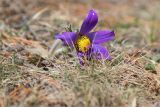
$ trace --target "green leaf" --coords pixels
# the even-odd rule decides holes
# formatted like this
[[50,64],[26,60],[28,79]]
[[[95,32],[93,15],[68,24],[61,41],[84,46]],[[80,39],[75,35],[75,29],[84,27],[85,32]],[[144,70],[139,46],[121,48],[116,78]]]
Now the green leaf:
[[151,72],[156,74],[157,73],[155,67],[155,65],[154,64],[150,62],[151,63],[148,63],[145,65],[145,69],[150,71]]

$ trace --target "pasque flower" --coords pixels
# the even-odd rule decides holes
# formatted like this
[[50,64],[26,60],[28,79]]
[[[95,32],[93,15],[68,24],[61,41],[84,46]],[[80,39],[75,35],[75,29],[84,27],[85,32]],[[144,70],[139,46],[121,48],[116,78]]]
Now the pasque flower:
[[89,59],[93,58],[100,59],[106,59],[110,60],[111,58],[107,49],[103,46],[101,45],[104,43],[114,39],[115,33],[114,35],[114,31],[110,30],[99,30],[94,32],[90,32],[95,26],[96,25],[98,21],[98,17],[96,12],[94,10],[90,10],[87,15],[82,24],[79,32],[64,32],[55,36],[56,39],[61,39],[63,41],[64,45],[69,46],[72,48],[76,47],[75,48],[77,52],[77,56],[81,59],[80,62],[83,63],[82,59]]

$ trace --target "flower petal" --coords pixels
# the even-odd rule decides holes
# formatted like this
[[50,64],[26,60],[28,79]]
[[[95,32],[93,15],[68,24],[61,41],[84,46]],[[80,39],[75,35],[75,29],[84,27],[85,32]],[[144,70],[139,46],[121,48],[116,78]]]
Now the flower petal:
[[79,52],[77,52],[78,59],[80,64],[83,65],[84,65],[84,62],[83,57],[85,57],[85,55],[83,53]]
[[98,17],[96,12],[94,10],[90,10],[87,15],[83,22],[80,30],[80,34],[83,35],[87,33],[94,28],[98,21]]
[[114,31],[110,30],[98,30],[100,31],[88,33],[87,35],[90,39],[92,43],[96,44],[100,44],[114,39],[115,35]]
[[106,48],[102,46],[97,44],[93,44],[92,47],[91,52],[93,53],[91,53],[93,57],[96,57],[98,59],[106,59],[111,60],[111,56],[109,54],[108,50]]
[[66,45],[73,46],[77,38],[77,36],[75,32],[64,32],[55,36],[56,39],[61,39],[63,41],[64,45]]

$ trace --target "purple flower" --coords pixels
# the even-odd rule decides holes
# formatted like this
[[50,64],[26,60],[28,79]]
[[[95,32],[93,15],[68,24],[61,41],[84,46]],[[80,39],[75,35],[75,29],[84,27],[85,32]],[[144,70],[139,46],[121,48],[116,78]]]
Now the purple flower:
[[98,17],[96,12],[94,10],[90,10],[87,15],[82,24],[81,29],[80,27],[80,32],[64,32],[60,34],[56,35],[56,39],[61,39],[65,45],[72,47],[72,48],[75,47],[77,51],[77,55],[79,58],[81,63],[83,63],[83,60],[81,60],[85,58],[88,59],[94,58],[99,59],[106,59],[110,60],[111,58],[108,51],[105,47],[100,44],[102,44],[109,41],[114,39],[115,33],[114,35],[114,31],[110,30],[101,30],[94,32],[90,32],[95,26],[96,25],[98,21]]

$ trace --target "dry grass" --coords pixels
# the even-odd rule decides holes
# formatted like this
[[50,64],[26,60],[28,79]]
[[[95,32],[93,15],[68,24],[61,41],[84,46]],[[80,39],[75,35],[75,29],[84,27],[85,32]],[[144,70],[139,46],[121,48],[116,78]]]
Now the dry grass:
[[[132,0],[132,2],[123,0],[122,3],[115,1],[106,2],[102,3],[98,1],[88,1],[86,2],[79,0],[77,4],[75,1],[60,1],[56,0],[52,1],[50,0],[46,1],[40,0],[27,0],[23,1],[19,0],[13,0],[12,3],[8,0],[0,0],[0,13],[3,13],[0,17],[0,107],[70,107],[159,107],[160,103],[160,47],[159,43],[160,41],[158,28],[160,27],[159,14],[155,14],[159,10],[159,1],[155,0],[150,4],[149,0],[145,1],[141,0],[137,2]],[[91,7],[96,9],[100,17],[98,26],[94,29],[106,29],[106,25],[109,29],[114,29],[116,33],[116,37],[115,41],[111,42],[107,45],[113,59],[112,61],[93,61],[89,62],[83,67],[79,65],[74,52],[70,51],[56,56],[57,57],[46,58],[48,51],[54,40],[54,35],[63,31],[71,23],[75,31],[80,24],[80,20],[82,20],[86,13]]]

